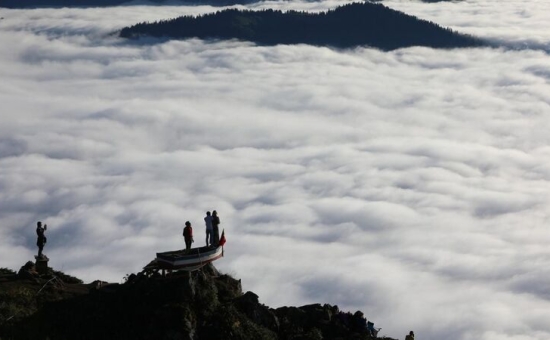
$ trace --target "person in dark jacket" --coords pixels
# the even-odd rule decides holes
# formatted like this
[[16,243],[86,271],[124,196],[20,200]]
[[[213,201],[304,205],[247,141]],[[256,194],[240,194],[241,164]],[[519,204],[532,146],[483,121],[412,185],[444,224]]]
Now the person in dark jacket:
[[219,233],[219,229],[220,219],[218,215],[216,210],[215,209],[212,213],[212,222],[213,230],[214,242],[213,242],[216,247],[219,245],[220,236]]
[[206,212],[206,216],[204,219],[206,227],[206,246],[212,246],[213,244],[213,232],[212,217],[210,211],[208,211]]
[[414,340],[415,338],[414,332],[412,331],[410,331],[409,335],[406,336],[405,340]]
[[185,242],[186,248],[186,252],[190,252],[189,251],[191,248],[191,244],[194,242],[193,237],[193,232],[191,224],[189,221],[185,221],[185,226],[183,230],[183,235]]
[[47,225],[45,223],[43,228],[42,223],[38,220],[36,229],[37,237],[38,254],[38,258],[43,256],[42,252],[43,252],[44,245],[47,243],[47,239],[44,233],[47,229]]

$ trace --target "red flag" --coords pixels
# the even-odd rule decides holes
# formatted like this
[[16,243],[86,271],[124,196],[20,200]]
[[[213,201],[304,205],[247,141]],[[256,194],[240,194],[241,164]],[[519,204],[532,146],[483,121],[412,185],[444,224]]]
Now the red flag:
[[226,239],[225,237],[224,230],[222,230],[222,234],[220,239],[219,241],[219,245],[222,246],[226,243]]

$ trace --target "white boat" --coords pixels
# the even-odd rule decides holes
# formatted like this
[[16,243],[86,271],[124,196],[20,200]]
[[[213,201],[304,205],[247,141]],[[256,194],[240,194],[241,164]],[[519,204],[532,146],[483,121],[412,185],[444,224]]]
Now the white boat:
[[193,248],[186,252],[185,250],[181,250],[157,253],[156,255],[155,264],[158,269],[179,270],[183,270],[192,271],[200,268],[209,263],[218,259],[223,256],[223,249],[222,245],[217,247],[207,247]]

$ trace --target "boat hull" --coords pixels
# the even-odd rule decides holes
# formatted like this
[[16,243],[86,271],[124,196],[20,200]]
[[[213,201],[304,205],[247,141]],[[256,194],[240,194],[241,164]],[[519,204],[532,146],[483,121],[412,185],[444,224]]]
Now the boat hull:
[[191,249],[188,253],[184,250],[157,253],[156,261],[157,267],[161,269],[178,270],[186,270],[190,271],[198,269],[209,263],[218,259],[223,256],[223,247],[220,246],[215,248],[211,247],[204,247]]

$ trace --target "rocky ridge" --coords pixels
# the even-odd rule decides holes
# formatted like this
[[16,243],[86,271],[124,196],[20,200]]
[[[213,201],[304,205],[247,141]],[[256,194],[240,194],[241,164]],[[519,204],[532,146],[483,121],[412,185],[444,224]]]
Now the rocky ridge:
[[298,307],[271,308],[260,303],[257,295],[252,292],[243,293],[240,280],[219,272],[210,264],[195,272],[176,272],[168,276],[135,274],[128,276],[124,284],[110,284],[99,280],[86,285],[80,280],[49,268],[48,274],[39,275],[29,261],[18,273],[4,268],[0,269],[0,340],[15,339],[173,339],[193,340],[212,339],[277,339],[288,340],[355,339],[359,340],[376,338],[366,327],[366,320],[360,311],[353,313],[340,311],[338,307],[326,304],[315,304]]

